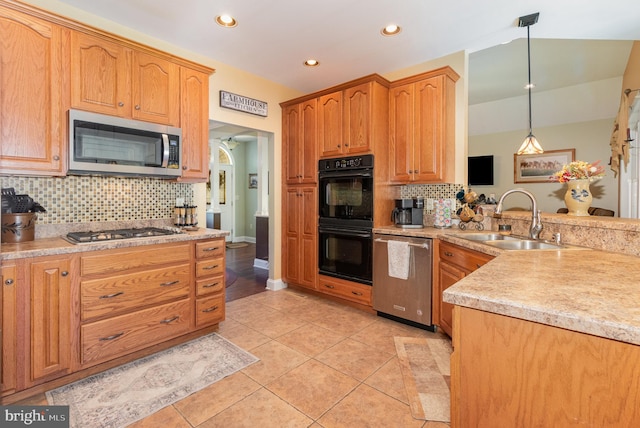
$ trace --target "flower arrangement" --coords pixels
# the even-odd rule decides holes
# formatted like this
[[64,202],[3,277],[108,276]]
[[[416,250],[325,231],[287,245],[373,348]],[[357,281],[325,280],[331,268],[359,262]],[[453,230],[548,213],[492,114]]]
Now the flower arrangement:
[[563,165],[562,169],[554,173],[551,177],[552,181],[556,181],[562,183],[574,180],[581,180],[585,179],[590,181],[604,177],[605,171],[603,166],[599,165],[600,160],[593,163],[589,163],[584,161],[574,161],[570,163]]

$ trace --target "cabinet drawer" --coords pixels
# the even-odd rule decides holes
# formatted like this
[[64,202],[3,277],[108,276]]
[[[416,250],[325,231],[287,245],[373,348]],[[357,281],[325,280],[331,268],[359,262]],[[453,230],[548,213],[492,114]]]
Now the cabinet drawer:
[[179,302],[175,302],[85,325],[81,329],[82,365],[91,365],[121,356],[185,333],[189,331],[190,300],[186,299]]
[[200,242],[196,243],[196,258],[199,259],[215,257],[220,257],[224,255],[225,247],[225,240],[223,239],[210,240],[212,241]]
[[133,274],[121,275],[100,279],[81,281],[81,317],[83,321],[106,315],[113,316],[141,307],[187,296],[189,295],[190,277],[190,264],[186,264],[162,269],[149,270]]
[[223,291],[225,288],[225,275],[220,275],[214,277],[202,279],[196,281],[196,294],[198,297],[202,296]]
[[439,256],[441,261],[454,264],[470,272],[474,271],[494,258],[495,257],[467,249],[441,241],[439,247]]
[[196,277],[200,278],[207,276],[220,275],[224,273],[225,269],[224,262],[224,258],[218,258],[214,259],[211,259],[199,261],[196,262]]
[[125,249],[98,252],[94,255],[83,255],[81,258],[81,276],[116,273],[131,269],[164,266],[177,263],[190,261],[190,243],[179,243],[181,244],[153,245]]
[[213,296],[196,300],[196,327],[198,328],[219,323],[225,319],[225,298],[224,293]]
[[318,291],[358,303],[370,306],[372,305],[371,292],[371,286],[366,285],[324,276],[320,275],[318,285]]

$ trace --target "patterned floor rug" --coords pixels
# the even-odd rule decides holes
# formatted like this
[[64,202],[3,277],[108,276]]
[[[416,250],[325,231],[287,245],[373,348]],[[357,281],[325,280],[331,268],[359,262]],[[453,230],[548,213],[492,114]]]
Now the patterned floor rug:
[[153,413],[181,399],[258,361],[256,357],[247,352],[215,333],[208,335],[81,380],[45,393],[50,405],[70,405],[70,427],[83,428],[124,427]]
[[444,338],[424,338],[394,337],[395,345],[413,418],[431,421],[450,422],[450,357],[452,350],[450,341]]

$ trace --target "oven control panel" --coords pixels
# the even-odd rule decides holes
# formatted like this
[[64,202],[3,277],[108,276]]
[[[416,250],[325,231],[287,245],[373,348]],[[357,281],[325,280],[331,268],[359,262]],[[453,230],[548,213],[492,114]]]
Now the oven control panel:
[[328,171],[345,170],[354,169],[373,168],[373,155],[363,155],[361,156],[356,156],[339,158],[323,159],[319,161],[319,171]]

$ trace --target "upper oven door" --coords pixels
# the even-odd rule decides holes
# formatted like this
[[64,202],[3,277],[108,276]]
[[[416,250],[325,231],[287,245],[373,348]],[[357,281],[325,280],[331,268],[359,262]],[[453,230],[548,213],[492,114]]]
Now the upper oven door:
[[371,169],[328,172],[321,172],[319,176],[319,211],[320,218],[333,219],[366,220],[373,221],[373,173]]

